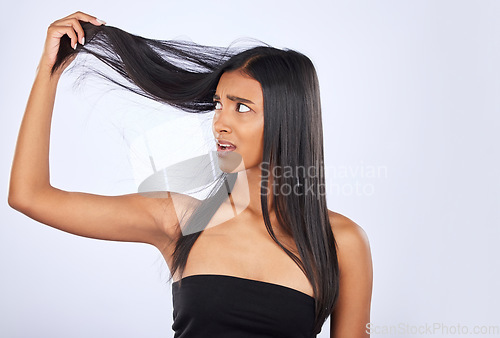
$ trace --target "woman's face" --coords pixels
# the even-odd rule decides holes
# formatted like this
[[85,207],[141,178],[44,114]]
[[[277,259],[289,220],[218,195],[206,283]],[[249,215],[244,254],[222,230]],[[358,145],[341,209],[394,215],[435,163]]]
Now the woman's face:
[[223,73],[220,79],[214,96],[215,110],[213,121],[213,133],[216,140],[220,170],[227,172],[235,172],[259,166],[262,160],[263,148],[264,114],[262,89],[259,82],[238,70]]

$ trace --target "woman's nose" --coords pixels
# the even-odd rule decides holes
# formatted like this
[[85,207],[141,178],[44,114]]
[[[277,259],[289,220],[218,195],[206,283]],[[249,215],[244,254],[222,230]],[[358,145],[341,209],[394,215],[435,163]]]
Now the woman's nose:
[[214,132],[219,133],[225,132],[226,133],[230,133],[232,130],[230,126],[231,124],[229,113],[230,112],[223,112],[223,110],[220,110],[215,112],[213,120],[213,126]]

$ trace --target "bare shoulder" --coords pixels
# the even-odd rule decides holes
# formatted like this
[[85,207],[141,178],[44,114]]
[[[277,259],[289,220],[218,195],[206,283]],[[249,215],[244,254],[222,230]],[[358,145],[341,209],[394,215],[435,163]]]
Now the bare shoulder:
[[370,312],[373,281],[373,272],[371,252],[368,237],[363,228],[347,217],[338,213],[329,210],[329,216],[333,233],[337,246],[337,253],[340,272],[339,289],[339,297],[336,305],[332,313],[330,328],[330,337],[368,337],[366,330],[366,326],[370,321]]
[[368,236],[362,227],[349,218],[339,213],[329,210],[328,211],[332,231],[338,246],[342,246],[343,250],[353,251],[364,250],[369,250],[370,246]]

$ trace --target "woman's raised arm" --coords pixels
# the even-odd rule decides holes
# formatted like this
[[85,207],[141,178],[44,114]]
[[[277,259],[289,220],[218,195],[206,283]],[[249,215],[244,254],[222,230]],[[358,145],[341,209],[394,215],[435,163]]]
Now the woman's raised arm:
[[84,43],[84,32],[78,20],[89,22],[96,25],[103,24],[97,18],[81,12],[77,12],[51,24],[48,29],[43,53],[39,63],[20,128],[11,171],[8,202],[11,207],[38,221],[64,231],[85,237],[121,241],[142,242],[162,247],[174,237],[177,218],[170,193],[165,193],[165,196],[153,198],[140,194],[131,194],[120,196],[101,196],[87,193],[64,191],[51,186],[49,174],[49,148],[51,122],[57,86],[61,74],[74,58],[73,56],[55,72],[51,75],[51,69],[55,62],[61,37],[66,34],[70,37],[72,48],[78,43]]

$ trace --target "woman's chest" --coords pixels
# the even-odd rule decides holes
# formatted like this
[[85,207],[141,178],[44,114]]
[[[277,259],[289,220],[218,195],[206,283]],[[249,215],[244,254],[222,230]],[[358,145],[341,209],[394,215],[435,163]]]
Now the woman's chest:
[[[311,284],[303,272],[290,256],[274,241],[264,228],[250,227],[246,224],[235,224],[227,223],[219,226],[203,230],[190,250],[182,277],[193,275],[206,274],[227,275],[275,284],[291,288],[313,297],[313,290]],[[285,248],[298,255],[295,243],[292,238],[277,234],[278,239]],[[171,253],[163,255],[171,268],[172,257]],[[176,281],[181,278],[177,272],[172,279]]]

